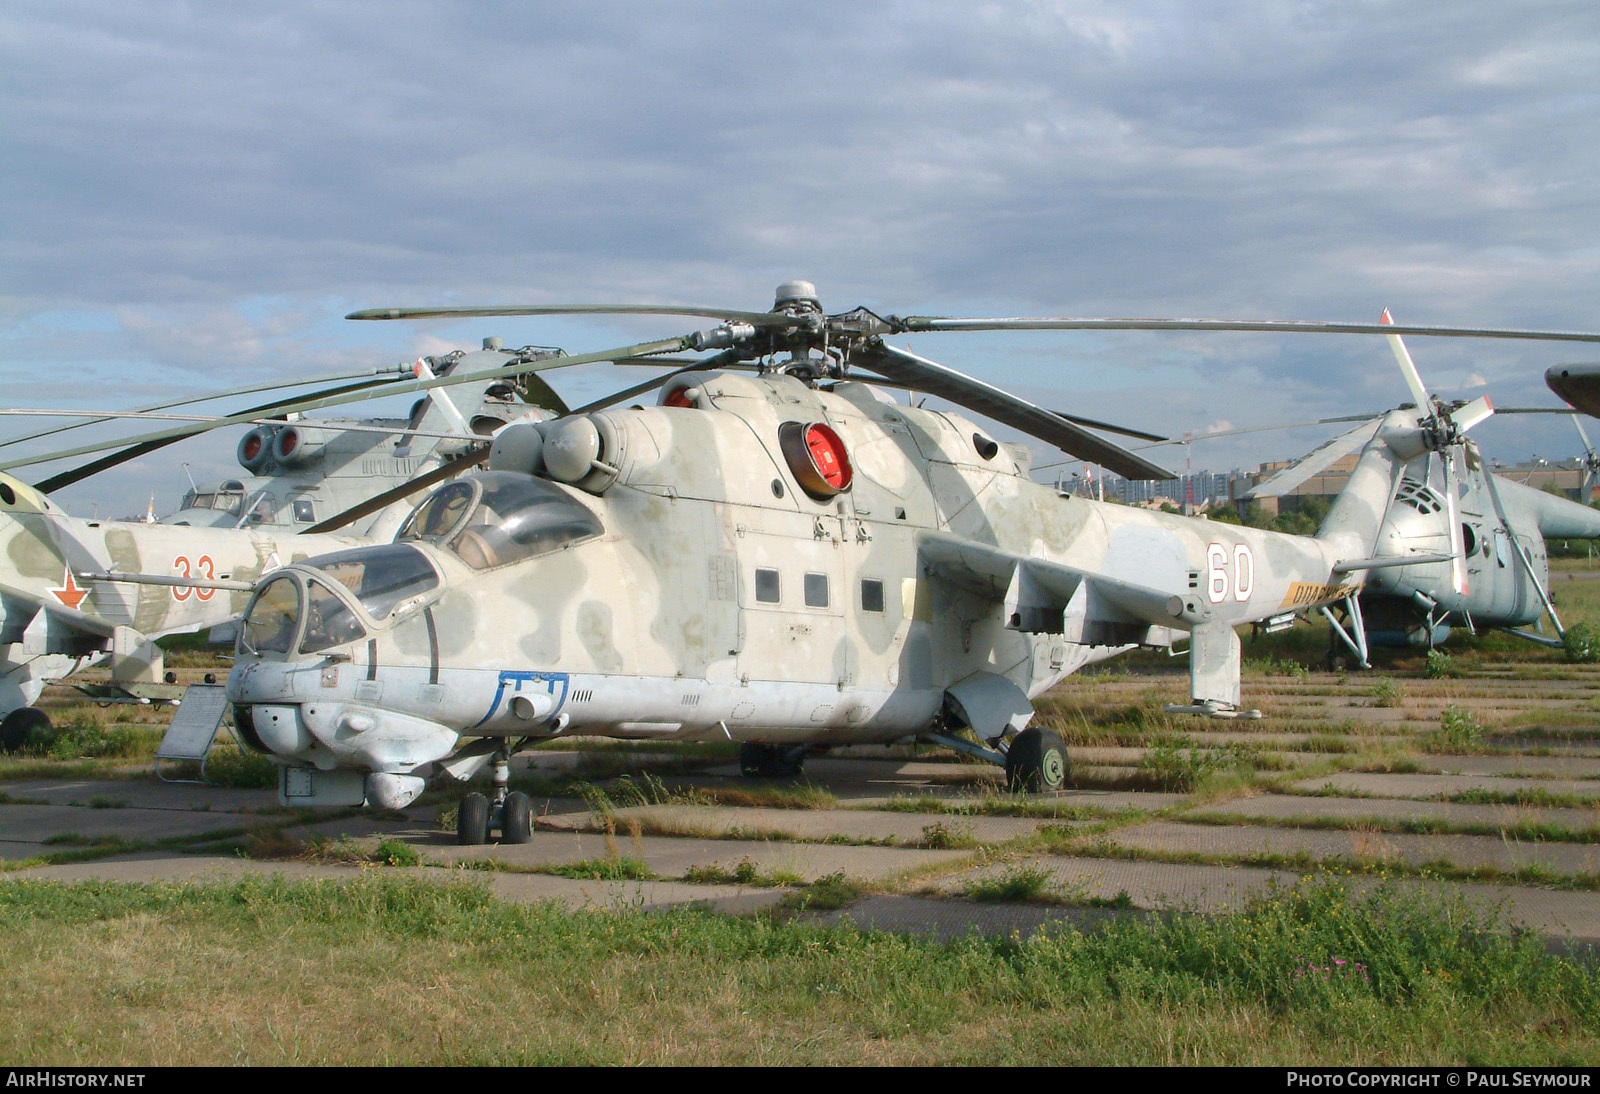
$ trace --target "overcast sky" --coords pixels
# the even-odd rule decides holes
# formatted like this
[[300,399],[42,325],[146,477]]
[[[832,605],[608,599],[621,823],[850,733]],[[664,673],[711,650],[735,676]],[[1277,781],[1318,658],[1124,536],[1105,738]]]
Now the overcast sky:
[[[781,279],[814,280],[830,312],[858,305],[900,314],[1194,315],[1372,321],[1386,305],[1401,322],[1600,329],[1600,4],[1491,2],[850,4],[358,3],[9,2],[0,11],[0,404],[130,406],[177,392],[383,365],[490,336],[583,352],[706,325],[671,319],[623,325],[536,319],[356,324],[339,317],[357,307],[448,303],[669,302],[764,310]],[[913,350],[1060,408],[1174,434],[1385,408],[1406,398],[1387,346],[1377,338],[1036,333],[916,336]],[[1592,346],[1413,339],[1410,347],[1427,382],[1446,396],[1488,395],[1499,405],[1556,405],[1541,380],[1549,364],[1600,357]],[[234,433],[177,446],[63,493],[75,512],[174,507],[186,462],[201,480],[229,475]],[[1505,461],[1573,455],[1578,438],[1565,419],[1498,419],[1476,432],[1489,455]],[[1304,430],[1196,444],[1195,464],[1221,468],[1298,455],[1330,432]],[[638,378],[602,368],[551,378],[579,399]],[[0,437],[35,427],[0,419]]]

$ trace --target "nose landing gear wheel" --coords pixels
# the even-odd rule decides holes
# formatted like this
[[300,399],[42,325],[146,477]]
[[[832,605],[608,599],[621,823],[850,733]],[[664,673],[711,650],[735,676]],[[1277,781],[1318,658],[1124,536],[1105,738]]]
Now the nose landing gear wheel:
[[1008,789],[1036,793],[1060,790],[1064,787],[1070,768],[1066,749],[1058,734],[1052,731],[1029,728],[1020,733],[1011,743],[1006,755],[1006,778]]

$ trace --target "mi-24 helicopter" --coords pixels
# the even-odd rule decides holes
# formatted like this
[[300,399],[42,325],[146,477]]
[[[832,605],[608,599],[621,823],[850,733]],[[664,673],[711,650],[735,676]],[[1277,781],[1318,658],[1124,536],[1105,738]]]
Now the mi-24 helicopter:
[[705,315],[721,323],[695,334],[565,359],[619,361],[711,350],[666,378],[655,404],[511,425],[496,434],[486,470],[440,487],[411,513],[393,543],[309,559],[263,578],[246,612],[228,687],[241,733],[282,765],[280,799],[293,804],[407,806],[438,773],[464,779],[492,764],[493,797],[469,793],[460,807],[459,840],[529,839],[531,801],[506,787],[512,753],[558,736],[740,741],[743,770],[764,776],[795,773],[808,750],[919,736],[1005,766],[1010,785],[1037,791],[1063,786],[1068,756],[1057,734],[1031,725],[1033,698],[1081,666],[1139,646],[1189,645],[1191,701],[1179,711],[1241,717],[1239,626],[1354,600],[1372,572],[1395,561],[1375,557],[1391,502],[1408,469],[1449,451],[1487,408],[1398,410],[1385,416],[1317,535],[1295,536],[1067,497],[1029,479],[1027,449],[997,441],[964,416],[897,404],[880,386],[906,386],[950,400],[1130,478],[1172,477],[1158,466],[1070,421],[883,341],[906,331],[1025,329],[1248,329],[1600,339],[1592,334],[1199,320],[947,319],[882,317],[863,309],[827,316],[808,282],[785,283],[771,313],[651,306],[382,310],[352,319],[596,312]]
[[[391,369],[257,384],[227,392],[207,392],[128,412],[3,412],[87,415],[87,419],[5,440],[0,449],[116,418],[177,417],[187,423],[138,437],[19,457],[7,455],[0,471],[115,449],[31,486],[0,472],[0,680],[0,750],[20,747],[50,722],[34,704],[48,683],[69,678],[87,665],[110,665],[111,681],[81,686],[99,701],[174,699],[182,689],[166,682],[159,637],[222,626],[237,618],[260,575],[295,559],[389,538],[411,507],[406,498],[488,457],[488,434],[514,420],[564,412],[567,408],[527,365],[559,357],[562,351],[535,347],[507,350],[488,340],[481,350],[458,351]],[[251,426],[238,445],[239,461],[253,475],[191,492],[183,509],[159,523],[73,518],[49,500],[48,493],[223,423]],[[305,409],[413,391],[423,392],[407,418],[346,420],[297,417]],[[307,394],[278,398],[224,417],[164,414],[186,404],[332,380],[338,384]],[[498,374],[449,392],[440,388],[440,377],[490,370]],[[315,535],[324,523],[344,529],[340,535]]]

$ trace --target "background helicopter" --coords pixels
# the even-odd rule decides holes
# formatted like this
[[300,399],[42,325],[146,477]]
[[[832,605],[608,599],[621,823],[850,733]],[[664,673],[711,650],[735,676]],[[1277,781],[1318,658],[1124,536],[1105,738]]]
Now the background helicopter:
[[[459,386],[457,390],[435,389],[418,399],[407,418],[298,420],[252,428],[239,441],[235,457],[249,475],[187,492],[178,511],[162,518],[163,523],[221,527],[246,527],[291,533],[305,530],[414,479],[418,491],[433,482],[426,474],[482,452],[493,432],[536,408],[554,416],[568,411],[565,403],[533,372]],[[535,346],[505,351],[496,339],[486,339],[482,349],[420,358],[407,373],[425,379],[557,358],[563,351]],[[359,534],[390,535],[409,507],[393,506],[348,525]]]
[[[67,678],[87,664],[107,662],[113,683],[92,689],[99,700],[174,698],[179,688],[161,682],[164,662],[155,638],[219,626],[238,616],[255,578],[285,561],[390,535],[409,507],[404,498],[487,457],[488,433],[531,411],[520,399],[534,399],[555,414],[567,408],[534,373],[516,373],[516,366],[559,357],[562,351],[532,347],[507,352],[491,341],[478,351],[458,351],[395,370],[322,378],[352,382],[296,398],[280,398],[231,416],[246,421],[312,400],[366,392],[389,395],[401,380],[428,381],[466,369],[500,368],[509,374],[465,386],[465,394],[426,390],[407,419],[271,421],[255,425],[237,445],[241,464],[261,474],[189,493],[184,509],[160,524],[74,519],[49,501],[46,493],[159,449],[211,424],[183,427],[166,436],[88,446],[69,455],[112,446],[117,451],[41,481],[37,489],[0,473],[0,540],[6,565],[0,568],[0,748],[16,748],[49,719],[33,705],[48,682]],[[187,403],[243,394],[236,391],[204,394],[127,413],[144,417]],[[346,516],[342,535],[312,535],[320,518]],[[68,454],[49,453],[9,460],[10,468],[58,460]],[[1,447],[62,433],[69,426],[39,431],[0,443]],[[383,503],[362,508],[377,493]]]
[[48,716],[33,705],[48,681],[64,678],[89,663],[109,659],[115,685],[103,697],[134,694],[126,689],[154,686],[144,693],[172,699],[175,693],[160,688],[164,662],[155,638],[221,624],[240,613],[255,579],[285,562],[369,541],[359,537],[334,535],[283,536],[242,529],[184,528],[154,524],[76,519],[63,512],[41,492],[0,473],[0,557],[7,561],[0,583],[0,746],[9,751],[23,745],[34,731],[49,726]]
[[[628,348],[633,355],[717,350],[665,384],[658,406],[510,426],[496,436],[487,471],[438,489],[405,523],[395,544],[309,560],[263,581],[247,614],[229,690],[244,735],[283,764],[282,800],[304,804],[408,804],[438,769],[463,778],[493,761],[497,800],[473,794],[463,802],[459,838],[480,843],[492,825],[510,839],[527,839],[529,801],[504,789],[510,752],[560,733],[739,740],[749,773],[793,772],[805,750],[847,742],[924,735],[1004,765],[1012,785],[1048,790],[1065,779],[1066,754],[1055,734],[1029,727],[1032,697],[1084,664],[1138,645],[1163,646],[1188,633],[1193,713],[1239,716],[1239,643],[1233,627],[1353,599],[1369,571],[1393,561],[1371,557],[1403,467],[1451,443],[1437,412],[1387,415],[1318,536],[1290,536],[1060,496],[1027,478],[1028,456],[956,415],[900,406],[856,379],[864,372],[955,401],[1130,477],[1167,476],[1158,466],[1054,414],[882,341],[883,334],[909,330],[1050,329],[1303,329],[1546,337],[1540,333],[1193,320],[883,319],[865,309],[825,316],[809,283],[786,282],[771,313],[651,306],[380,310],[352,318],[616,312],[707,315],[724,321],[713,330]],[[754,378],[727,370],[757,361]],[[949,735],[967,726],[981,745]]]
[[[1389,342],[1417,407],[1427,408],[1421,420],[1428,447],[1404,466],[1375,545],[1375,563],[1359,596],[1318,610],[1329,620],[1336,645],[1329,658],[1340,662],[1351,653],[1360,667],[1369,667],[1370,645],[1431,647],[1447,639],[1453,624],[1472,629],[1500,629],[1541,644],[1560,646],[1565,633],[1549,592],[1546,539],[1600,538],[1600,511],[1493,474],[1467,432],[1496,411],[1484,397],[1449,408],[1427,390],[1400,336],[1390,335]],[[1369,440],[1378,424],[1372,420],[1338,437],[1242,496],[1246,499],[1285,494]],[[1556,631],[1556,638],[1524,630],[1548,614]],[[1501,413],[1549,413],[1541,408],[1517,409]],[[1391,324],[1387,310],[1381,322]]]

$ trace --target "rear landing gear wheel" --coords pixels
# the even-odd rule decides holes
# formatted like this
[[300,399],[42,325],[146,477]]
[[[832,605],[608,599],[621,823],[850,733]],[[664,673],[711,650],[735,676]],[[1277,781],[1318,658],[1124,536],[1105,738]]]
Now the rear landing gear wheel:
[[745,777],[784,778],[796,777],[801,774],[803,763],[803,752],[790,748],[747,742],[740,746],[740,765],[742,773]]
[[18,751],[27,746],[31,737],[45,737],[52,727],[48,715],[43,711],[33,707],[21,707],[9,713],[0,722],[0,751],[9,753]]
[[462,799],[458,807],[457,830],[457,841],[459,845],[481,845],[487,842],[489,822],[489,802],[487,797],[480,793],[475,792],[467,795]]
[[1066,749],[1059,736],[1053,731],[1030,728],[1020,733],[1011,743],[1006,755],[1006,777],[1008,789],[1036,793],[1060,790],[1064,787],[1070,768]]
[[502,803],[501,830],[502,842],[510,844],[521,844],[531,841],[532,826],[532,802],[527,794],[520,792],[509,792]]

